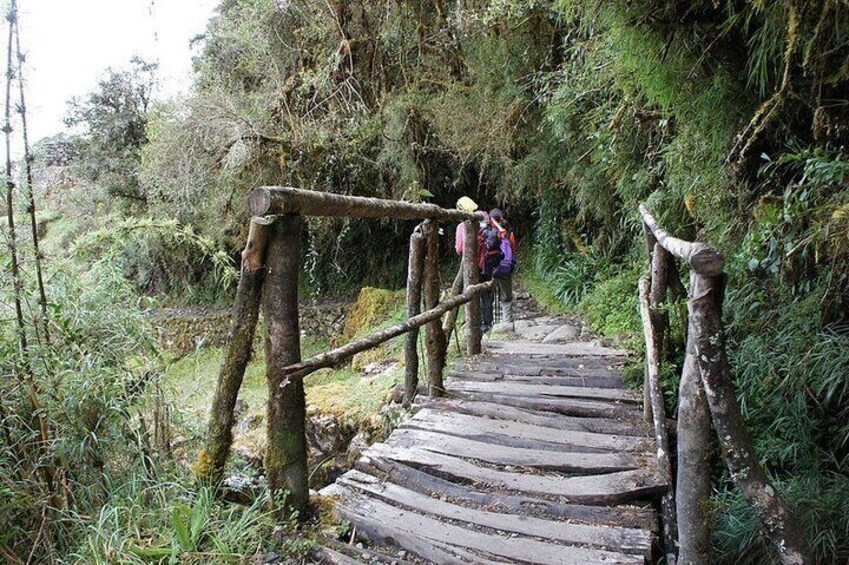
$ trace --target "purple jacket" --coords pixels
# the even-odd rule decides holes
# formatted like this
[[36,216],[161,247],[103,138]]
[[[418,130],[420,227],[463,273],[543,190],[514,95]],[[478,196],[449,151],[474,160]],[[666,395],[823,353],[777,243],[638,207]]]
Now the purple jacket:
[[492,276],[494,278],[505,279],[511,276],[515,265],[515,260],[511,243],[508,237],[500,237],[500,249],[503,257],[498,266],[494,270]]

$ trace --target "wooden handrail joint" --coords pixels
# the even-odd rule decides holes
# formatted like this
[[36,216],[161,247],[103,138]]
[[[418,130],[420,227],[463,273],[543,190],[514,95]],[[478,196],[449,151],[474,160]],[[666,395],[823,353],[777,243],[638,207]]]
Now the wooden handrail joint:
[[724,264],[724,258],[714,247],[702,242],[689,242],[670,235],[666,230],[661,227],[654,216],[644,204],[639,204],[639,210],[644,222],[661,246],[673,255],[685,261],[694,271],[705,276],[717,276],[721,274]]

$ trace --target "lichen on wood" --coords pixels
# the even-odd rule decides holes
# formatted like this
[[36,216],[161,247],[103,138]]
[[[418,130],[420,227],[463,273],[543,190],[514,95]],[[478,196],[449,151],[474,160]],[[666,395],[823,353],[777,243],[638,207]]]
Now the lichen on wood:
[[[445,363],[446,346],[447,340],[442,328],[441,320],[437,318],[427,323],[426,329],[426,346],[427,360],[428,392],[430,396],[435,397],[444,395],[443,374]],[[424,305],[427,310],[431,310],[437,306],[440,296],[440,281],[438,263],[439,246],[438,241],[438,227],[435,221],[429,220],[424,223],[424,229],[426,240],[426,249],[423,285]]]
[[760,520],[763,531],[773,544],[782,563],[789,565],[812,563],[802,528],[789,508],[770,483],[755,455],[751,438],[747,432],[734,391],[730,368],[725,353],[721,320],[722,298],[722,281],[720,277],[708,277],[695,273],[692,279],[690,305],[697,361],[713,423],[729,473]]
[[276,502],[285,492],[287,505],[298,512],[301,519],[305,519],[308,505],[308,478],[306,444],[306,407],[303,381],[290,382],[284,387],[280,385],[286,378],[285,367],[301,361],[298,307],[298,283],[300,267],[301,229],[302,222],[298,215],[283,216],[273,225],[267,253],[268,272],[263,302],[265,319],[267,324],[266,351],[266,373],[269,392],[267,411],[267,436],[268,444],[265,457],[265,469],[271,491]]

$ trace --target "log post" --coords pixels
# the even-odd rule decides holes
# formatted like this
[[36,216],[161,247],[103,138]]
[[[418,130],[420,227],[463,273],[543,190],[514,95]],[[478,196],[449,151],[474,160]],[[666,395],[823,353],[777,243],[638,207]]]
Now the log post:
[[[426,344],[428,383],[428,392],[431,397],[438,397],[444,395],[443,373],[445,364],[446,337],[442,330],[441,320],[435,319],[426,325]],[[437,222],[428,219],[424,224],[426,248],[423,289],[425,309],[431,310],[439,303],[440,293],[440,285],[438,265],[438,257],[439,247]]]
[[[462,264],[464,273],[464,290],[478,283],[480,279],[480,273],[478,265],[478,256],[477,227],[475,222],[465,220],[464,245]],[[479,299],[466,303],[465,309],[467,344],[467,354],[472,355],[480,354],[482,350],[481,341],[481,308]]]
[[666,299],[669,282],[669,270],[672,257],[659,243],[655,243],[652,258],[650,280],[651,284],[649,302],[651,319],[654,329],[659,363],[663,363],[667,359],[669,348],[667,344],[669,324],[669,315],[662,307]]
[[732,378],[725,352],[724,339],[721,323],[722,277],[694,273],[689,306],[691,316],[697,360],[714,428],[718,435],[722,453],[732,479],[739,488],[759,518],[764,532],[777,549],[781,562],[787,565],[813,563],[800,525],[776,490],[769,482],[756,456],[751,439],[747,432],[733,388]]
[[256,217],[251,223],[247,244],[242,254],[242,270],[238,284],[235,303],[232,310],[231,323],[225,356],[221,365],[207,429],[206,448],[199,453],[195,468],[197,477],[214,485],[220,482],[232,442],[233,411],[243,379],[246,367],[250,359],[262,292],[266,244],[270,230],[268,222]]
[[711,488],[710,479],[712,454],[710,417],[696,357],[695,333],[691,316],[688,324],[686,354],[680,383],[677,428],[677,462],[676,503],[679,538],[679,565],[710,565],[710,519],[708,506]]
[[[406,302],[407,318],[411,318],[419,314],[421,310],[421,294],[424,239],[421,229],[417,227],[410,238]],[[419,362],[417,346],[418,342],[419,330],[417,326],[407,334],[405,340],[405,380],[404,405],[408,408],[414,399],[417,391]]]
[[[654,251],[657,241],[647,223],[643,222],[643,231],[645,239],[645,243],[647,256],[647,273],[651,276],[654,259]],[[652,419],[649,375],[648,360],[644,367],[643,398],[643,416],[645,421],[651,423]]]
[[[454,330],[459,310],[455,309],[448,312],[446,315],[443,325],[443,332],[446,336],[447,340],[446,343],[451,340],[451,335]],[[450,296],[457,296],[463,292],[463,266],[461,261],[450,291]]]
[[664,340],[664,336],[667,328],[668,322],[660,308],[665,299],[668,283],[669,253],[658,243],[656,243],[653,251],[651,269],[651,284],[649,301],[650,307],[650,312],[657,340],[659,350]]
[[677,523],[675,513],[675,494],[673,485],[668,437],[665,421],[665,414],[662,396],[659,385],[659,365],[658,344],[651,318],[649,303],[650,285],[648,278],[644,276],[639,281],[640,309],[646,344],[646,359],[655,435],[657,446],[658,472],[669,486],[661,501],[662,532],[665,550],[666,563],[672,565],[676,563],[676,550]]
[[300,344],[298,298],[298,279],[300,267],[301,217],[296,215],[282,216],[272,227],[267,254],[266,290],[264,294],[264,314],[267,325],[266,346],[267,380],[268,387],[267,424],[268,445],[265,457],[265,468],[271,492],[275,500],[285,489],[288,493],[287,505],[298,511],[301,519],[305,518],[308,505],[308,483],[305,426],[305,397],[303,380],[297,380],[280,387],[285,377],[285,367],[300,362]]

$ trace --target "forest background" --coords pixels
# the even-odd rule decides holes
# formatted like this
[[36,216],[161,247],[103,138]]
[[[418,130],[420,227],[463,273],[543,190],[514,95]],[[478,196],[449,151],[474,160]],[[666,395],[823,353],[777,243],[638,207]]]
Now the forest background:
[[[452,205],[463,194],[488,207],[504,207],[521,237],[521,272],[525,284],[550,305],[582,313],[601,334],[621,337],[639,349],[636,282],[646,263],[637,203],[646,201],[675,235],[712,242],[725,254],[728,276],[725,318],[739,397],[762,462],[800,516],[821,562],[839,563],[849,554],[849,381],[849,6],[843,0],[676,1],[395,1],[223,0],[200,42],[194,93],[186,99],[154,104],[155,66],[140,60],[105,77],[94,92],[71,103],[67,122],[83,129],[79,136],[46,140],[34,148],[38,162],[48,165],[72,155],[72,185],[87,187],[79,204],[86,212],[66,228],[57,256],[46,263],[51,340],[35,322],[28,328],[37,362],[26,379],[4,382],[4,410],[23,424],[3,429],[8,446],[28,444],[20,438],[38,434],[38,416],[45,413],[61,433],[46,449],[3,451],[0,516],[0,546],[14,555],[45,538],[45,507],[64,507],[64,518],[50,522],[52,544],[81,561],[104,558],[133,527],[154,527],[154,514],[117,515],[152,481],[177,473],[144,442],[146,430],[128,429],[126,415],[144,412],[145,392],[132,388],[142,374],[156,370],[157,358],[144,309],[152,304],[227,303],[231,300],[236,262],[247,228],[246,194],[256,185],[273,185]],[[402,250],[412,226],[401,222],[309,218],[305,235],[304,296],[345,294],[366,284],[400,289],[406,272]],[[717,464],[712,505],[717,563],[763,563],[772,558],[753,515]],[[234,537],[220,542],[232,555],[259,538],[268,518],[257,505],[238,515],[207,500],[207,515],[225,525],[242,520],[257,527],[220,527]],[[674,408],[681,347],[670,350],[665,391]],[[18,372],[19,343],[3,334],[3,371]],[[60,460],[67,477],[15,471],[24,459],[41,472]],[[78,500],[53,501],[62,481],[75,483]],[[33,387],[54,392],[34,411],[30,400]],[[66,218],[47,214],[48,229],[61,230]],[[23,258],[24,272],[33,270],[33,254]],[[165,508],[172,491],[157,494]]]

